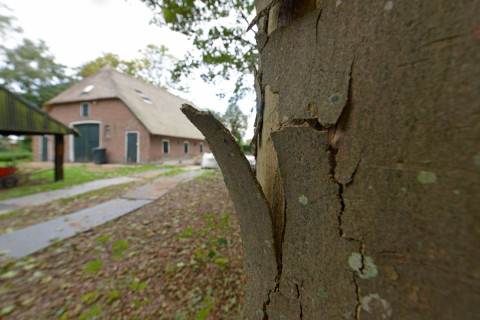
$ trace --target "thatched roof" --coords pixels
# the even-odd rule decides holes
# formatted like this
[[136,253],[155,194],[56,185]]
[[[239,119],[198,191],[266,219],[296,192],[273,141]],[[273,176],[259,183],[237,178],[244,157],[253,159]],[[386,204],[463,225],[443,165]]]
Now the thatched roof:
[[190,122],[179,109],[183,103],[192,103],[172,94],[161,88],[154,86],[143,81],[117,71],[107,65],[94,74],[84,79],[55,97],[46,103],[47,106],[51,105],[53,106],[67,103],[116,98],[120,99],[132,112],[151,134],[198,139],[204,139],[203,135]]
[[76,131],[64,125],[47,114],[34,104],[11,92],[0,85],[0,134],[5,135],[32,135],[55,134],[74,134],[79,135]]

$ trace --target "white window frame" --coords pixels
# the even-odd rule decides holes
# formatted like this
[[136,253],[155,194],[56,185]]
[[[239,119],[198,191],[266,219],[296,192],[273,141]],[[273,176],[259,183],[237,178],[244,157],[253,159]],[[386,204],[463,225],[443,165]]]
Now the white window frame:
[[124,151],[125,157],[125,162],[127,163],[128,158],[127,151],[127,139],[128,133],[137,133],[137,159],[136,163],[140,163],[140,132],[138,131],[125,131],[125,147]]
[[[184,141],[184,154],[189,154],[190,152],[189,141]],[[187,146],[187,152],[185,152],[185,146]]]
[[[91,108],[90,103],[81,103],[80,106],[80,116],[82,117],[89,117],[91,112]],[[83,106],[86,105],[87,107],[87,115],[85,116],[83,114]]]
[[[87,120],[85,121],[79,121],[71,122],[69,123],[69,127],[73,127],[74,125],[83,124],[99,124],[99,146],[101,149],[102,145],[102,141],[103,131],[102,122],[100,121]],[[69,135],[69,158],[70,162],[74,162],[74,150],[73,146],[74,142],[74,137],[73,135]]]
[[[166,139],[162,139],[162,154],[170,154],[171,153],[170,140]],[[164,152],[164,142],[167,142],[168,144],[168,148],[167,153]]]

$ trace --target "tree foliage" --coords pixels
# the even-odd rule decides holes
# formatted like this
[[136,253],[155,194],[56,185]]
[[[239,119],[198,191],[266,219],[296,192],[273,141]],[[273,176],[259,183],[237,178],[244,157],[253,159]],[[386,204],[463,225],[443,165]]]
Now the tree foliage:
[[245,133],[247,126],[247,119],[248,119],[247,115],[243,114],[238,105],[234,104],[230,104],[227,109],[223,115],[217,111],[209,110],[208,111],[227,128],[229,129],[232,134],[236,139],[238,144],[242,144],[242,139]]
[[3,64],[0,68],[0,78],[3,85],[13,91],[19,91],[22,96],[28,100],[40,106],[48,100],[67,88],[71,83],[71,79],[65,73],[65,66],[55,62],[54,56],[50,53],[48,48],[44,41],[40,40],[36,42],[28,39],[24,39],[19,45],[13,48],[8,48],[2,47],[3,55]]
[[[25,38],[15,47],[9,48],[4,45],[0,45],[0,54],[1,58],[0,69],[0,83],[9,89],[18,93],[28,100],[40,106],[53,97],[64,90],[71,85],[71,78],[65,75],[65,66],[55,62],[55,58],[50,52],[45,42],[41,40],[37,42]],[[7,14],[0,14],[0,38],[4,44],[12,35],[15,37],[21,37],[22,29],[15,25],[15,18]],[[10,12],[10,9],[4,5],[0,3],[0,9]]]
[[168,48],[163,45],[158,46],[156,45],[150,44],[141,51],[142,58],[133,60],[129,62],[123,61],[124,66],[122,71],[144,80],[147,82],[157,86],[172,87],[171,79],[169,70],[173,66],[175,58],[168,52]]
[[232,135],[236,137],[238,142],[241,142],[244,134],[247,127],[247,115],[243,114],[239,107],[235,104],[230,104],[223,116],[223,121],[227,128],[231,131]]
[[233,94],[230,98],[230,104],[235,104],[239,99],[243,98],[250,87],[246,82],[246,78],[252,75],[256,67],[257,55],[257,50],[253,41],[249,39],[245,33],[254,10],[253,0],[242,1],[238,0],[140,0],[153,10],[156,15],[154,20],[157,24],[166,25],[172,29],[187,36],[192,40],[195,47],[201,51],[199,55],[188,53],[184,60],[178,61],[173,72],[173,79],[178,82],[181,77],[190,75],[193,70],[200,70],[204,81],[215,83],[215,78],[220,77],[228,80],[235,79],[235,88]]
[[[7,15],[0,14],[0,38],[1,40],[5,40],[10,34],[15,33],[19,33],[23,32],[21,28],[15,25],[15,18],[11,16]],[[5,9],[6,11],[10,11],[10,9],[6,6],[5,5],[0,3],[0,9]],[[2,48],[3,46],[0,45]]]
[[143,55],[141,58],[130,60],[121,60],[118,55],[111,53],[106,53],[102,56],[86,63],[77,68],[77,76],[80,78],[85,78],[95,73],[103,67],[108,65],[122,72],[143,80],[154,85],[166,87],[173,86],[170,80],[168,67],[173,64],[174,58],[168,52],[168,48],[162,45],[158,46],[151,44],[139,52]]
[[116,68],[120,65],[121,61],[118,55],[111,53],[105,53],[104,55],[93,60],[85,63],[77,68],[76,76],[81,78],[85,78],[97,72],[103,67],[107,65],[111,66],[112,68]]

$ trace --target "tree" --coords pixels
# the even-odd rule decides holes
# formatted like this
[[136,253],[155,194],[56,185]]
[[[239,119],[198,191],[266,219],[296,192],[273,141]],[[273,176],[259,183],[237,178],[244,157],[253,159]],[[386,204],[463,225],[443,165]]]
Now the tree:
[[171,68],[175,59],[173,56],[168,53],[168,48],[163,45],[159,46],[151,44],[139,52],[144,56],[140,59],[136,59],[130,62],[123,62],[124,66],[121,70],[156,86],[171,87],[173,86],[171,82],[169,69]]
[[139,59],[134,59],[130,61],[126,60],[121,60],[118,55],[111,53],[106,53],[102,56],[86,63],[79,67],[76,75],[82,79],[95,73],[103,67],[107,65],[120,71],[140,79],[157,86],[161,86],[165,87],[172,86],[169,76],[168,67],[173,64],[174,57],[168,54],[168,48],[162,45],[158,46],[151,44],[139,52],[143,53],[143,57]]
[[76,75],[81,78],[85,78],[99,71],[103,67],[107,65],[111,66],[112,68],[116,68],[122,63],[118,55],[111,53],[106,53],[101,57],[99,57],[91,61],[85,63],[77,68],[77,72]]
[[71,84],[71,79],[65,75],[65,66],[55,62],[54,56],[50,53],[48,48],[44,41],[40,40],[37,43],[28,39],[23,39],[22,43],[12,49],[2,47],[4,58],[3,65],[0,69],[0,77],[3,85],[14,91],[19,91],[23,97],[39,106],[62,91]]
[[[54,57],[49,52],[47,45],[41,40],[37,43],[28,39],[23,39],[22,43],[13,48],[8,48],[4,45],[0,45],[0,51],[4,62],[0,68],[0,83],[13,91],[18,91],[23,97],[39,106],[67,88],[71,83],[71,78],[65,75],[65,66],[56,63]],[[13,35],[21,37],[22,29],[15,25],[15,18],[8,15],[0,15],[0,39],[5,41]],[[10,10],[9,8],[0,3],[0,9]]]
[[230,105],[227,109],[224,114],[213,110],[208,110],[212,115],[216,119],[224,125],[228,129],[235,138],[238,144],[241,145],[243,136],[247,127],[247,119],[248,119],[247,115],[243,114],[239,107],[236,105]]
[[[9,37],[9,35],[13,33],[14,34],[23,32],[21,28],[17,26],[15,26],[15,18],[11,16],[7,15],[0,14],[0,39],[5,40]],[[10,9],[6,6],[5,5],[0,3],[0,9],[5,9],[6,11],[10,11]],[[3,45],[0,45],[0,47],[4,48],[3,47]]]
[[250,84],[247,80],[254,72],[258,53],[255,44],[245,33],[249,24],[254,8],[253,1],[227,0],[203,0],[199,1],[187,0],[174,1],[168,0],[141,0],[156,13],[154,21],[160,25],[165,24],[173,30],[181,33],[192,39],[194,45],[200,52],[199,56],[191,52],[182,60],[178,61],[173,73],[173,80],[178,81],[184,76],[189,76],[194,69],[202,72],[202,77],[205,81],[214,83],[217,78],[235,79],[235,88],[233,94],[230,98],[229,103],[234,104],[245,96],[246,92],[251,89]]
[[236,138],[238,143],[241,144],[245,131],[247,127],[247,115],[243,114],[239,107],[235,104],[228,105],[228,107],[222,118],[223,118],[223,122],[225,126],[229,129],[232,135]]
[[256,133],[257,165],[255,178],[231,137],[207,114],[186,106],[182,109],[205,136],[224,174],[241,225],[247,283],[244,312],[246,319],[426,319],[475,318],[480,312],[478,271],[480,230],[476,227],[480,219],[480,159],[479,74],[477,18],[477,3],[443,0],[434,2],[362,1],[273,1],[256,0],[257,11],[263,15],[258,21],[261,50],[257,100],[260,106]]

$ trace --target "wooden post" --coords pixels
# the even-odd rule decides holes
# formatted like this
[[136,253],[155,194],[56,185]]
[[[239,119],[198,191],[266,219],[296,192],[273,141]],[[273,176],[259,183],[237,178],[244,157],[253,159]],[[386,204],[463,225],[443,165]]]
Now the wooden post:
[[55,137],[55,169],[54,167],[55,173],[55,181],[59,181],[64,179],[63,169],[64,147],[64,136],[61,134],[56,134]]

